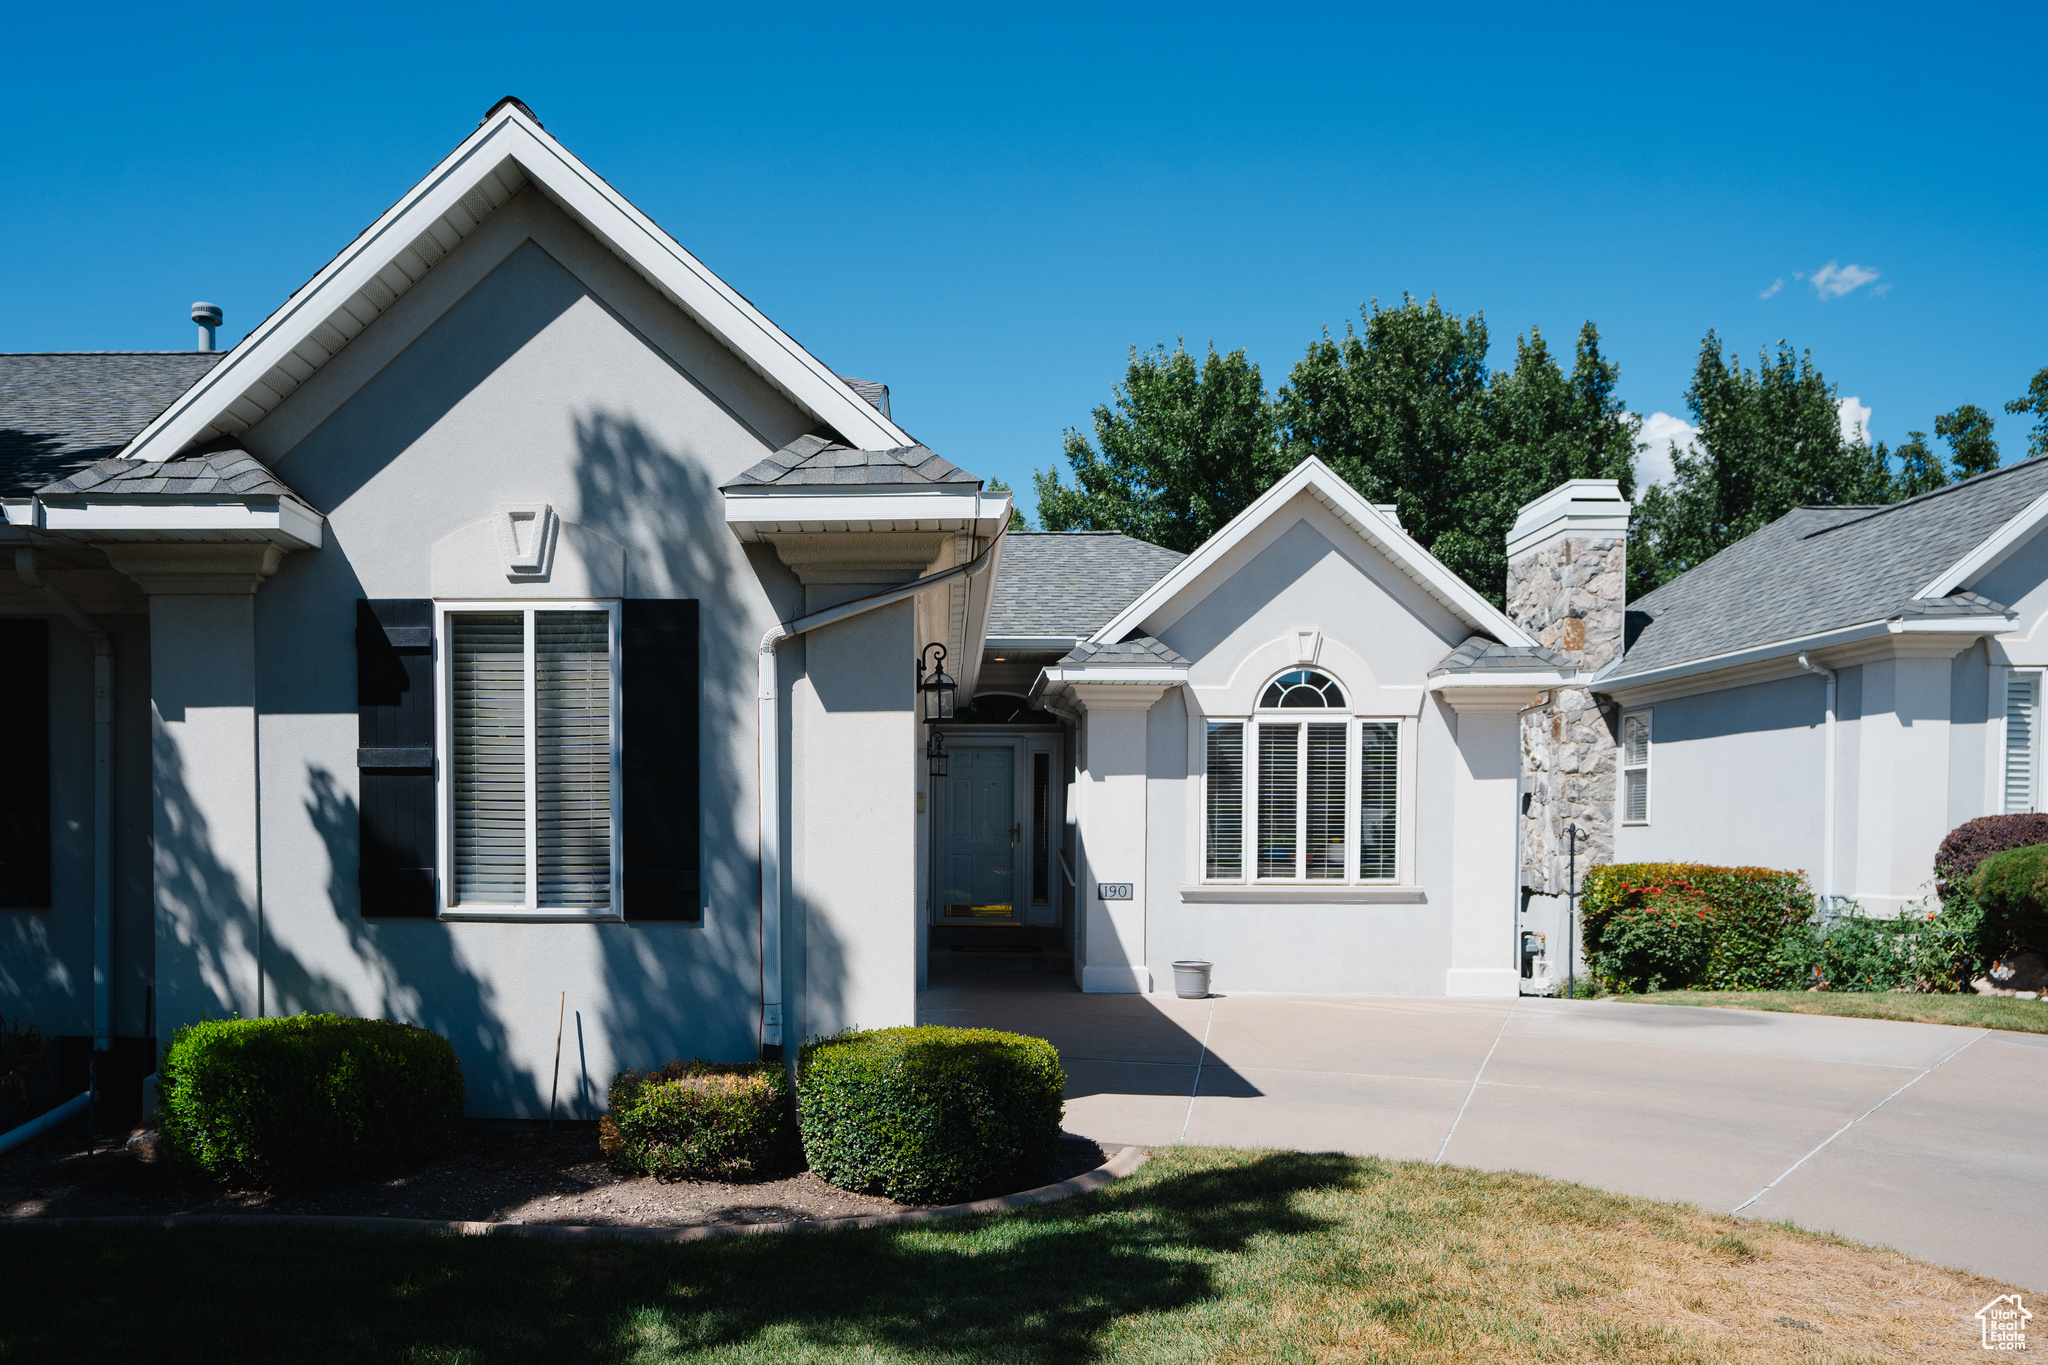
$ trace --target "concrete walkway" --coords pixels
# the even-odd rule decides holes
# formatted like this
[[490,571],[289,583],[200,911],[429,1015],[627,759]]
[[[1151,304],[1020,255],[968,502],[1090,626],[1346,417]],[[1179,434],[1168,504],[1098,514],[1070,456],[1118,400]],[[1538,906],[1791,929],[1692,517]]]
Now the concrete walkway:
[[1945,1026],[1705,1008],[1528,999],[1514,1002],[1420,998],[1244,996],[1185,1002],[1169,996],[1085,995],[1042,977],[952,977],[919,996],[922,1022],[1007,1029],[1052,1040],[1068,1074],[1066,1128],[1107,1143],[1284,1147],[1527,1171],[1618,1191],[1830,1231],[2039,1290],[2048,1282],[2048,1037]]

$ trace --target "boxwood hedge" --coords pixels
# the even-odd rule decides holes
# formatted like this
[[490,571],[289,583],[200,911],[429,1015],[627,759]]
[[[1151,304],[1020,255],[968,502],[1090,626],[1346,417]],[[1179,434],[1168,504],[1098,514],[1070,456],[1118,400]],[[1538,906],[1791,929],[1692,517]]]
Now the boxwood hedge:
[[224,1181],[271,1189],[292,1188],[334,1177],[369,1173],[402,1161],[431,1157],[449,1148],[459,1134],[465,1098],[460,1064],[446,1038],[406,1023],[331,1015],[303,1015],[285,1018],[207,1020],[177,1030],[159,1069],[159,1114],[164,1153],[174,1165]]
[[625,1071],[615,1078],[609,1090],[609,1111],[600,1121],[600,1144],[614,1170],[670,1178],[751,1179],[776,1173],[797,1164],[798,1150],[792,1092],[785,1067],[779,1063],[724,1064],[675,1060],[658,1071]]
[[798,1090],[800,1126],[805,1156],[818,1176],[842,1188],[917,1203],[947,1203],[1018,1191],[1048,1182],[1057,1157],[1065,1080],[1055,1048],[1043,1040],[991,1030],[922,1026],[850,1032],[808,1043],[800,1052]]

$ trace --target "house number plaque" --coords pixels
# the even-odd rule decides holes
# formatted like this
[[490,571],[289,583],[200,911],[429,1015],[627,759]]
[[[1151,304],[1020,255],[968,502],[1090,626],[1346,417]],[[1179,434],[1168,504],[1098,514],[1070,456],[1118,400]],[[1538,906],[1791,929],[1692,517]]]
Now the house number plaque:
[[1103,901],[1128,901],[1133,899],[1134,883],[1100,882],[1098,886],[1098,898]]

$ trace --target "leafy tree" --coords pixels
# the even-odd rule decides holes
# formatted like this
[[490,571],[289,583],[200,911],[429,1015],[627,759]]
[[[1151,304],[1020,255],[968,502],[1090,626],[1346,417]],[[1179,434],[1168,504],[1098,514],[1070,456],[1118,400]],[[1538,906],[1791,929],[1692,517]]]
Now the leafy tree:
[[1717,332],[1707,331],[1686,400],[1700,433],[1695,451],[1676,453],[1673,486],[1653,488],[1638,502],[1629,559],[1629,597],[1634,600],[1800,505],[1864,505],[1895,500],[1886,464],[1866,442],[1842,439],[1835,390],[1812,364],[1810,352],[1797,354],[1782,340],[1775,357],[1764,351],[1753,373],[1731,352],[1724,356]]
[[1914,497],[1946,486],[1950,481],[1949,473],[1941,458],[1926,443],[1926,432],[1909,431],[1909,440],[1895,451],[1887,452],[1882,442],[1875,452],[1880,460],[1894,457],[1901,461],[1901,468],[1892,478],[1892,490],[1899,499]]
[[2029,436],[2029,457],[2048,454],[2048,367],[2044,367],[2031,378],[2026,395],[2008,402],[2004,409],[2009,414],[2033,413],[2038,419]]
[[1212,345],[1199,368],[1182,344],[1170,353],[1162,346],[1144,354],[1132,347],[1124,383],[1113,390],[1113,406],[1098,406],[1092,413],[1096,446],[1074,428],[1065,432],[1065,454],[1075,486],[1064,485],[1056,469],[1034,474],[1040,524],[1045,530],[1112,529],[1185,553],[1202,543],[1266,489],[1285,470],[1278,457],[1273,411],[1258,370],[1241,349],[1219,356]]
[[[1008,531],[1027,531],[1031,529],[1029,521],[1018,508],[1013,500],[1012,513],[1007,527]],[[1002,479],[990,479],[986,486],[987,491],[992,492],[1012,493],[1014,490]]]
[[1999,466],[1999,452],[1993,436],[1994,420],[1984,409],[1972,404],[1964,404],[1950,413],[1935,417],[1935,433],[1946,440],[1951,449],[1956,478],[1965,479],[1989,472]]

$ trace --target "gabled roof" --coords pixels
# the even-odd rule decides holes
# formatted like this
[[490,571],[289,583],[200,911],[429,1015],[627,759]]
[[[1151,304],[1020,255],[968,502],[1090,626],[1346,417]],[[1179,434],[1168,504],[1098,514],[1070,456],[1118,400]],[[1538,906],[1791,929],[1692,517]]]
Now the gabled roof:
[[1574,670],[1575,666],[1569,658],[1541,646],[1509,646],[1477,635],[1465,641],[1430,670],[1428,676],[1434,677],[1455,674],[1515,673],[1549,669]]
[[102,460],[36,491],[44,499],[89,493],[97,497],[175,497],[229,495],[273,495],[299,497],[263,463],[245,451],[232,448],[160,462],[143,462],[118,458]]
[[798,438],[723,486],[724,490],[771,487],[930,485],[980,490],[982,481],[922,446],[914,444],[886,450],[857,450],[813,432]]
[[1186,665],[1189,661],[1163,642],[1151,636],[1138,636],[1123,641],[1099,644],[1082,642],[1057,662],[1062,666],[1089,665],[1093,666],[1126,664],[1143,665],[1161,664]]
[[1473,631],[1514,646],[1534,646],[1537,642],[1317,458],[1311,457],[1303,461],[1090,637],[1099,643],[1123,638],[1140,628],[1145,619],[1185,589],[1298,495],[1306,493],[1314,497]]
[[0,497],[25,497],[36,489],[119,451],[193,383],[225,359],[224,352],[92,352],[0,354]]
[[1922,595],[1986,544],[2001,539],[2008,527],[2032,514],[2048,493],[2048,456],[2003,468],[1898,504],[1878,507],[1799,508],[1628,606],[1635,639],[1602,681],[1616,685],[1638,675],[1872,622],[1915,619],[1966,624],[1971,617],[1995,627],[2008,609],[1977,594],[1950,590],[1938,596]]
[[1186,557],[1180,553],[1116,532],[1011,532],[1006,539],[1005,556],[994,591],[989,627],[990,639],[1082,640],[1095,632]]
[[238,436],[271,411],[513,195],[530,185],[548,197],[797,406],[856,447],[884,450],[912,445],[914,440],[769,320],[550,136],[523,105],[507,99],[490,110],[476,131],[234,348],[225,359],[150,424],[125,453],[137,459],[162,460],[218,436]]

